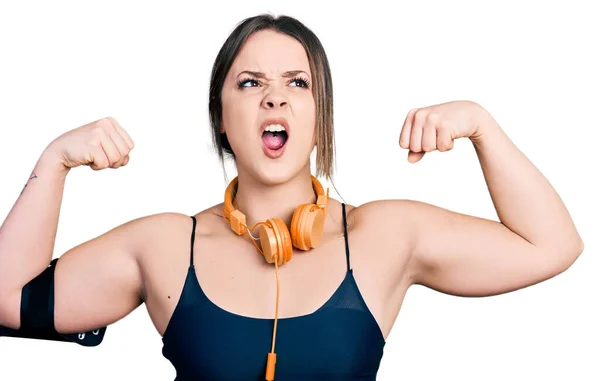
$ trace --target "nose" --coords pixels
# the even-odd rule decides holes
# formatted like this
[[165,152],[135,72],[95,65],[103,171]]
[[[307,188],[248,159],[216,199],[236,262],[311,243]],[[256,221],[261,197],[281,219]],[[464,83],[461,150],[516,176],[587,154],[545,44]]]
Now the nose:
[[270,109],[281,108],[286,107],[288,103],[287,102],[286,98],[281,94],[277,92],[269,92],[271,93],[267,94],[263,100],[262,105],[265,108]]

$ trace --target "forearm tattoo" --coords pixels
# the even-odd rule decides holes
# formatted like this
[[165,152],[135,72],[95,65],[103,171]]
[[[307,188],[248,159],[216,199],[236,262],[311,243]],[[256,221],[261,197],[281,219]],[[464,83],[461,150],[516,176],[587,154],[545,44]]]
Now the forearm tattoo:
[[[34,173],[30,176],[29,180],[30,180],[37,178],[37,175]],[[25,184],[25,185],[20,195],[22,195],[29,182],[29,181]]]

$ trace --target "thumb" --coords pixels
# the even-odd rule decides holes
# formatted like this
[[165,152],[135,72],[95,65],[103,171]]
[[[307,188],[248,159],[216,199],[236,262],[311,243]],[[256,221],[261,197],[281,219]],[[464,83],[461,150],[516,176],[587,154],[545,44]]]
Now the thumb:
[[415,163],[422,159],[422,158],[425,154],[425,152],[417,152],[409,151],[407,159],[408,159],[409,163]]

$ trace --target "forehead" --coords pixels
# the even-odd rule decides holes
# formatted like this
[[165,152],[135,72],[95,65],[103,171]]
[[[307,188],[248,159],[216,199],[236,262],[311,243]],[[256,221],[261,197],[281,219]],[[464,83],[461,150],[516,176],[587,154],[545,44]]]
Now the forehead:
[[246,70],[263,72],[269,77],[280,74],[289,70],[302,70],[310,75],[308,58],[305,50],[301,43],[292,37],[272,30],[263,30],[254,33],[248,38],[240,50],[231,68],[231,73],[235,76],[241,71]]

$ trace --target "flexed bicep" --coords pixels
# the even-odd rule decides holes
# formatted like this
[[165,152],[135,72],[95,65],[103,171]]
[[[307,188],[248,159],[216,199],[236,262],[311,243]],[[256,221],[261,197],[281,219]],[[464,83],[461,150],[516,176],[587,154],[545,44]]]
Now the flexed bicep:
[[3,299],[1,320],[5,330],[13,330],[6,335],[13,336],[57,340],[61,340],[66,336],[83,345],[98,345],[98,339],[84,342],[86,332],[97,335],[99,330],[125,317],[142,303],[142,277],[137,258],[142,252],[142,244],[146,235],[150,234],[152,217],[143,217],[125,223],[71,249],[52,261],[52,268],[48,268],[29,282],[23,289],[15,290]]
[[422,202],[410,201],[406,206],[410,211],[411,219],[414,224],[415,244],[412,256],[411,275],[415,284],[420,284],[445,293],[460,296],[486,296],[504,293],[527,287],[556,276],[568,268],[572,264],[565,260],[565,256],[535,246],[499,222],[456,212]]

